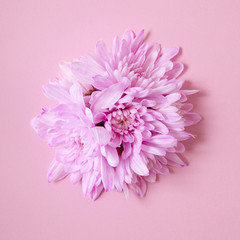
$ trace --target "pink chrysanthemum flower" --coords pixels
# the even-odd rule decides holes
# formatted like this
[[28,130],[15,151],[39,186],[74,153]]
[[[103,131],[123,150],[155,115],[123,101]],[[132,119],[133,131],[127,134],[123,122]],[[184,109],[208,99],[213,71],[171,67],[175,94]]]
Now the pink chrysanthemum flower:
[[127,31],[121,41],[116,37],[113,43],[113,52],[109,52],[103,42],[99,41],[96,46],[96,56],[87,55],[75,61],[61,64],[61,78],[42,87],[45,95],[58,101],[58,105],[46,110],[39,116],[32,120],[32,125],[39,135],[48,142],[49,146],[56,148],[56,156],[48,175],[49,182],[59,180],[69,175],[73,184],[82,181],[84,195],[90,194],[93,199],[97,198],[103,189],[106,191],[114,189],[128,193],[128,186],[140,196],[144,196],[146,189],[146,182],[155,182],[157,174],[169,174],[168,166],[182,167],[186,165],[177,154],[185,151],[184,145],[180,142],[193,136],[185,131],[185,127],[195,124],[200,120],[200,115],[190,112],[193,104],[187,103],[187,95],[198,92],[194,90],[182,90],[183,80],[177,78],[183,70],[183,64],[171,60],[178,54],[179,48],[175,47],[161,49],[159,44],[148,45],[144,40],[144,34],[142,30],[137,37],[132,31]]

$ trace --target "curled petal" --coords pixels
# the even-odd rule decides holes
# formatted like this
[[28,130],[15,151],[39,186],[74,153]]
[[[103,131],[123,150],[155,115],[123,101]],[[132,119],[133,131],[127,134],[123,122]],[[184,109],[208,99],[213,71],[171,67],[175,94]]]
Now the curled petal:
[[91,101],[90,99],[91,107],[92,111],[96,113],[100,112],[114,105],[119,99],[122,95],[124,91],[129,84],[128,80],[126,78],[121,82],[117,83],[108,88],[103,90],[103,91],[96,93],[98,94],[92,95]]
[[168,71],[166,75],[168,78],[168,79],[172,79],[178,77],[182,72],[184,68],[183,64],[179,62],[175,62],[174,64],[173,62],[173,68],[169,71]]

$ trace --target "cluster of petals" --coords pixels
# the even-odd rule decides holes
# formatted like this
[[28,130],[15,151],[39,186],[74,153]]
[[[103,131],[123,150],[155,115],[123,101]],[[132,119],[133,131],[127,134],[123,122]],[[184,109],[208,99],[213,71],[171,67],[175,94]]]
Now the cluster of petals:
[[198,122],[201,116],[191,112],[193,105],[187,102],[187,95],[198,92],[194,90],[182,90],[184,81],[177,77],[183,72],[183,64],[172,59],[180,52],[178,47],[163,48],[157,43],[150,45],[144,41],[144,30],[136,36],[132,31],[127,31],[121,40],[117,37],[114,38],[112,52],[107,49],[103,41],[98,41],[96,45],[96,54],[84,56],[71,62],[65,62],[60,65],[60,77],[43,86],[43,91],[46,96],[57,101],[57,105],[43,110],[42,114],[32,119],[31,124],[40,137],[47,141],[50,147],[56,148],[55,158],[48,172],[48,182],[61,180],[69,175],[73,184],[81,182],[84,196],[88,195],[95,200],[103,190],[107,191],[115,189],[128,195],[128,188],[132,189],[138,196],[143,197],[146,191],[146,182],[155,182],[158,174],[169,174],[169,166],[180,167],[186,166],[177,154],[185,152],[183,141],[193,136],[184,129]]

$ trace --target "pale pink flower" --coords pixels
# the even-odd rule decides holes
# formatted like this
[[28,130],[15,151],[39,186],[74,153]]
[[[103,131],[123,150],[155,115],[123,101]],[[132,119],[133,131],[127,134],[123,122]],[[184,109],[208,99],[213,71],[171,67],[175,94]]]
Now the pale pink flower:
[[96,56],[87,55],[75,61],[61,64],[61,80],[46,85],[43,89],[46,95],[58,101],[59,105],[51,108],[33,120],[32,125],[41,137],[48,141],[49,145],[56,148],[56,159],[49,173],[49,181],[59,180],[69,174],[73,184],[82,179],[83,191],[85,195],[90,194],[94,199],[99,195],[103,187],[106,191],[114,189],[128,193],[128,186],[140,196],[144,196],[146,189],[146,181],[155,182],[157,174],[169,174],[168,166],[184,167],[185,163],[179,158],[178,153],[182,153],[186,150],[181,142],[193,136],[185,131],[185,127],[195,124],[201,119],[197,113],[191,113],[192,105],[187,102],[187,95],[198,92],[194,90],[182,90],[183,80],[177,78],[183,70],[183,64],[171,60],[178,54],[179,48],[175,47],[161,49],[159,44],[148,45],[144,40],[144,34],[143,30],[137,37],[132,31],[127,31],[121,41],[116,37],[113,43],[113,52],[109,52],[103,42],[99,41],[96,46]]
[[82,180],[82,187],[84,195],[91,194],[92,199],[96,199],[101,192],[103,188],[101,176],[101,157],[100,147],[105,145],[110,141],[110,136],[106,130],[102,127],[95,126],[91,110],[86,107],[83,99],[82,90],[79,83],[71,84],[62,80],[58,82],[53,82],[43,87],[43,90],[46,95],[58,101],[59,104],[47,110],[44,110],[41,115],[33,119],[31,122],[32,127],[36,130],[39,136],[48,142],[49,146],[56,148],[56,153],[55,158],[48,172],[48,181],[51,182],[60,180],[70,174],[71,183],[76,183]]

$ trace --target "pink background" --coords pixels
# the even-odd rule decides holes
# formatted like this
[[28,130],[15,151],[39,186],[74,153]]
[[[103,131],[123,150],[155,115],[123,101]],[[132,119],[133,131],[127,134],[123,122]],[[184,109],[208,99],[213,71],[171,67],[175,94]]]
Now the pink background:
[[[0,0],[0,66],[1,92],[0,96],[1,124],[0,162],[1,166],[0,183],[0,240],[32,240],[123,239],[213,240],[240,240],[240,148],[239,139],[240,133],[239,80],[240,30],[239,26],[240,16],[240,0],[169,0],[165,1],[155,0],[114,1],[68,0],[41,0],[37,1],[29,0]],[[183,155],[189,163],[188,167],[174,170],[172,174],[161,177],[157,183],[149,185],[147,197],[139,200],[132,192],[127,202],[123,194],[115,192],[104,194],[95,202],[83,197],[80,184],[72,186],[68,179],[56,184],[47,184],[46,173],[54,153],[34,132],[29,125],[30,119],[41,111],[41,107],[48,106],[54,103],[45,98],[41,92],[41,86],[58,73],[57,64],[64,60],[71,60],[94,50],[96,41],[102,37],[110,48],[114,35],[121,35],[129,28],[138,32],[143,28],[150,33],[147,41],[158,41],[164,46],[180,45],[183,50],[179,59],[185,63],[187,67],[183,77],[191,82],[188,87],[200,89],[201,93],[190,99],[196,105],[195,110],[205,118],[202,122],[191,130],[199,138],[187,142],[187,152]]]

